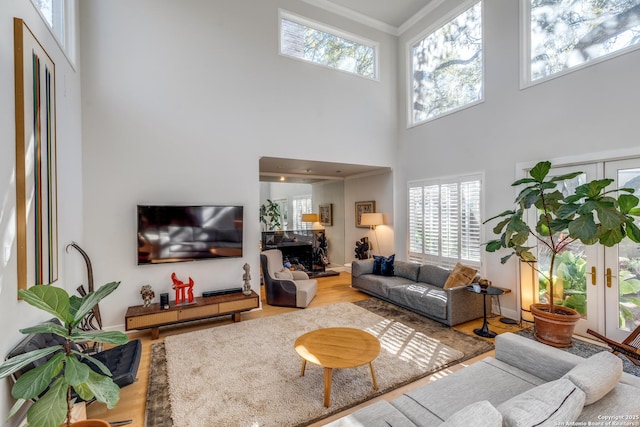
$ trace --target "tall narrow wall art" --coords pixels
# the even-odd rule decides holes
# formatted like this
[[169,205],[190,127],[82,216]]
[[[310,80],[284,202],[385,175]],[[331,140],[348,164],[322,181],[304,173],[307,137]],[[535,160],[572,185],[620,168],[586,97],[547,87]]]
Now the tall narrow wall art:
[[18,289],[25,289],[33,285],[48,284],[55,282],[58,277],[57,193],[56,123],[55,65],[51,58],[22,19],[14,18],[15,105],[16,135],[16,204]]

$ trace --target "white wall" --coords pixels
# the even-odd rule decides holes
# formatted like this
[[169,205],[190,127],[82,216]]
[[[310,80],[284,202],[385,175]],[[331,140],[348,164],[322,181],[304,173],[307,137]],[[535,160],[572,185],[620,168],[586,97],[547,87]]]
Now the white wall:
[[[484,1],[485,67],[485,82],[484,103],[406,130],[406,72],[405,43],[444,13],[442,6],[435,14],[417,25],[400,38],[399,105],[400,137],[395,191],[396,203],[396,251],[406,253],[406,181],[474,172],[485,172],[484,196],[485,217],[489,217],[513,206],[515,191],[509,186],[515,179],[515,165],[519,162],[531,162],[580,154],[633,148],[638,146],[637,118],[640,89],[637,80],[640,63],[640,51],[635,51],[526,89],[519,88],[519,61],[518,2],[511,0]],[[486,254],[484,261],[484,273],[498,286],[516,289],[516,261],[501,265],[498,259],[506,253]],[[515,292],[501,297],[503,311],[515,310]],[[493,237],[490,226],[484,228],[484,242]],[[445,7],[452,7],[460,1],[446,1]]]
[[319,213],[319,204],[332,204],[332,225],[324,225],[328,248],[328,256],[331,267],[342,267],[345,262],[345,188],[343,180],[320,182],[312,185],[313,193],[314,211]]
[[[363,237],[368,237],[373,247],[371,253],[377,255],[389,256],[397,252],[394,248],[394,232],[395,228],[393,198],[393,176],[392,171],[378,174],[349,179],[345,180],[345,262],[352,262],[355,258],[355,244]],[[375,232],[367,228],[355,227],[355,203],[361,201],[375,201],[376,212],[383,213],[384,225],[378,226]]]
[[[152,285],[157,294],[169,290],[171,272],[194,278],[197,293],[204,289],[225,288],[240,283],[245,261],[258,272],[259,206],[260,194],[258,161],[261,156],[284,157],[385,166],[392,162],[396,135],[396,39],[296,0],[234,1],[83,0],[80,5],[83,108],[84,222],[86,249],[92,256],[97,284],[116,279],[123,282],[116,295],[105,302],[103,320],[108,327],[122,327],[126,307],[142,303],[138,291],[144,282]],[[245,252],[242,260],[220,260],[140,267],[136,266],[135,211],[136,203],[193,203],[240,204],[245,206]],[[277,47],[279,7],[381,42],[380,81],[366,79],[280,56]],[[253,274],[252,286],[257,290],[259,274]]]
[[[63,247],[71,241],[76,241],[82,246],[82,181],[80,123],[81,118],[80,103],[80,77],[66,58],[31,2],[27,0],[3,0],[0,4],[0,76],[0,94],[0,140],[3,148],[0,158],[0,322],[3,326],[0,336],[0,360],[23,336],[18,330],[51,317],[17,299],[17,276],[15,226],[16,193],[15,182],[15,140],[14,55],[13,18],[17,17],[23,19],[52,58],[56,68],[57,144],[58,166],[58,185],[59,279],[56,285],[63,287],[70,293],[75,293],[75,288],[86,280],[82,259],[75,253],[66,254]],[[13,402],[10,396],[10,379],[0,380],[0,419],[4,421]],[[15,417],[7,425],[16,425],[19,417]]]

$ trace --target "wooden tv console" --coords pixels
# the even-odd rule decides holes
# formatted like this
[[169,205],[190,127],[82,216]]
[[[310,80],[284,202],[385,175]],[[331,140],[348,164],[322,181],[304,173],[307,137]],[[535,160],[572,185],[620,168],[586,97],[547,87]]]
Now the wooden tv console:
[[193,304],[177,305],[171,300],[169,309],[161,309],[158,302],[145,307],[141,305],[128,307],[125,317],[125,327],[127,331],[132,330],[151,329],[152,340],[159,338],[159,327],[190,321],[230,314],[234,322],[240,322],[242,311],[248,311],[259,307],[259,296],[253,291],[248,297],[241,292],[237,293],[208,297],[196,297]]

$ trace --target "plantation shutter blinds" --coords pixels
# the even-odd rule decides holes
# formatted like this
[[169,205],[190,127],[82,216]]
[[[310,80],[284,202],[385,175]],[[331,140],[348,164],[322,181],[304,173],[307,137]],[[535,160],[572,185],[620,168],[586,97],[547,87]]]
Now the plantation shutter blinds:
[[441,255],[444,266],[449,267],[448,262],[449,259],[458,259],[459,245],[459,214],[460,204],[458,198],[459,193],[456,182],[449,184],[442,184],[440,188],[441,212],[440,210],[441,228],[441,234],[440,238],[441,244]]
[[408,193],[409,207],[408,211],[409,237],[409,252],[408,257],[410,261],[452,267],[458,262],[471,266],[480,267],[481,255],[480,249],[481,213],[481,175],[473,175],[444,180],[434,180],[413,182],[409,183]]
[[423,198],[423,188],[419,186],[409,187],[409,194],[408,198],[409,202],[408,212],[409,216],[408,222],[409,226],[408,240],[409,244],[409,261],[420,262],[422,258],[423,248],[423,231],[424,227],[423,214],[423,209],[424,205]]
[[299,196],[293,197],[293,230],[308,230],[312,229],[312,223],[306,222],[302,222],[302,213],[312,213],[312,199],[310,195],[306,195],[304,196]]
[[461,207],[460,213],[461,227],[461,246],[460,259],[464,260],[475,261],[480,265],[481,253],[481,225],[480,194],[481,190],[480,179],[477,180],[467,181],[460,183],[461,193],[461,198],[464,202]]

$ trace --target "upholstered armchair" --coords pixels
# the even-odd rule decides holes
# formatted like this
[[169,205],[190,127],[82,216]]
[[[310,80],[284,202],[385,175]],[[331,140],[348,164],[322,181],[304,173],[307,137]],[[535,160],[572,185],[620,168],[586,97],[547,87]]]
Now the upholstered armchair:
[[267,303],[271,305],[302,308],[307,307],[317,292],[317,280],[313,279],[309,279],[308,275],[302,271],[290,271],[283,266],[283,259],[282,252],[277,249],[272,249],[261,252],[261,262]]

